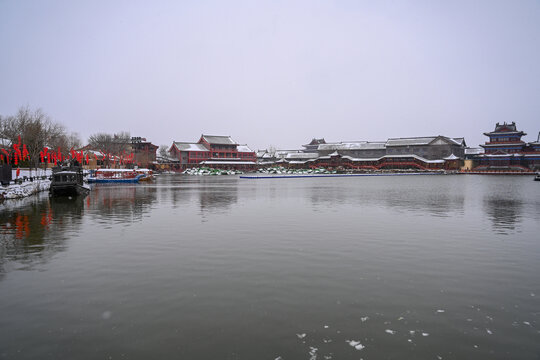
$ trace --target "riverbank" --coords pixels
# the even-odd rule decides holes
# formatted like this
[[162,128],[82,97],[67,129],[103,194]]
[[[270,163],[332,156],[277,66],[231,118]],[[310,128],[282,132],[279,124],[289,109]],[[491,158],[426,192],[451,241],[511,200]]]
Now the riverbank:
[[47,179],[45,180],[38,180],[25,182],[21,184],[12,184],[8,186],[4,187],[0,187],[0,201],[5,200],[12,199],[16,199],[26,197],[38,193],[42,191],[48,191],[50,187],[51,181]]

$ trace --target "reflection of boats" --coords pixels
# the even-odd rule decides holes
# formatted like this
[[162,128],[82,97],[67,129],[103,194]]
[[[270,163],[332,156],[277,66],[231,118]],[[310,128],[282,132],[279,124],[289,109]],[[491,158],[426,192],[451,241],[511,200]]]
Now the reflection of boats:
[[138,174],[135,170],[131,169],[99,169],[95,171],[93,175],[88,178],[88,183],[138,183],[140,179],[145,176],[142,174]]
[[59,167],[53,169],[53,173],[49,193],[54,196],[67,196],[86,195],[91,190],[84,184],[83,177],[83,173],[81,167]]
[[139,169],[135,169],[136,172],[143,175],[143,177],[141,177],[139,181],[149,181],[154,180],[154,176],[152,170],[144,168],[140,169],[139,167]]

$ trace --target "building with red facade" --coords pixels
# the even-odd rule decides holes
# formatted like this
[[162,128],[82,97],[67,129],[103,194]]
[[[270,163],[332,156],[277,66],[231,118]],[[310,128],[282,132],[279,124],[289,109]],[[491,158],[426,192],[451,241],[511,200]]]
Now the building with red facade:
[[159,147],[146,140],[146,138],[138,137],[132,137],[130,146],[132,152],[134,156],[133,163],[138,166],[142,168],[153,168],[156,163],[156,152]]
[[256,168],[256,153],[246,145],[239,144],[229,136],[204,135],[204,133],[196,143],[174,141],[169,150],[170,155],[179,160],[179,169],[182,170],[191,167],[205,166],[215,168],[228,169],[251,170]]

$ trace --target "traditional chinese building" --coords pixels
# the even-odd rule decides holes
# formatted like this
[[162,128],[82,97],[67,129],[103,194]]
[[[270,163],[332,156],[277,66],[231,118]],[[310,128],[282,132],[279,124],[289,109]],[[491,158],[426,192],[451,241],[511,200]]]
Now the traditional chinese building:
[[540,166],[540,149],[532,142],[528,144],[521,139],[527,133],[517,130],[515,122],[509,123],[502,123],[504,124],[497,123],[494,131],[483,133],[490,138],[486,143],[480,146],[485,150],[485,154],[480,154],[474,158],[475,166],[474,170],[479,171],[497,171],[530,172]]
[[388,169],[412,169],[425,170],[444,169],[458,170],[462,165],[466,146],[464,138],[453,138],[439,135],[428,137],[391,138],[386,141],[373,142],[363,141],[355,141],[328,143],[321,139],[314,139],[309,143],[303,146],[304,150],[275,151],[274,157],[265,152],[258,153],[261,164],[268,165],[272,159],[276,165],[299,168],[316,167],[375,170]]
[[479,145],[485,149],[485,154],[506,154],[519,153],[523,152],[526,143],[520,139],[523,136],[527,134],[522,131],[518,131],[515,122],[508,124],[506,122],[502,124],[497,123],[494,131],[483,133],[490,138],[484,145]]
[[169,150],[171,156],[177,158],[179,162],[180,169],[185,169],[189,167],[202,166],[206,166],[214,168],[233,169],[254,169],[256,166],[256,153],[247,146],[239,144],[229,136],[204,135],[203,133],[197,143],[183,142],[173,142]]

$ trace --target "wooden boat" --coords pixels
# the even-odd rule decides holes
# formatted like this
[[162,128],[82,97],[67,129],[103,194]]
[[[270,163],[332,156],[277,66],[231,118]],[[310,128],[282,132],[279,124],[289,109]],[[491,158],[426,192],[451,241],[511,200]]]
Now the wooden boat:
[[68,196],[87,195],[91,188],[84,184],[83,173],[81,167],[58,167],[53,169],[52,178],[49,193],[53,196]]
[[88,179],[88,183],[138,183],[139,181],[145,175],[137,173],[134,169],[97,169]]

